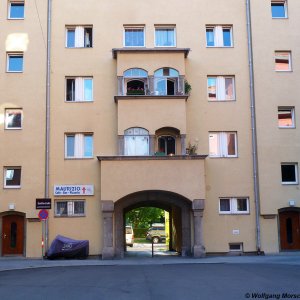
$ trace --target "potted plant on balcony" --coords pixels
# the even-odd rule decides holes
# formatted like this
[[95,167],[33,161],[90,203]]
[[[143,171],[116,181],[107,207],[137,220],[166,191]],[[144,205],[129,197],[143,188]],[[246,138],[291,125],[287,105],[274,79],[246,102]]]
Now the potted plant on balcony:
[[190,141],[188,144],[188,147],[186,149],[186,154],[189,155],[197,155],[198,144],[198,140],[195,140],[195,142],[193,145]]
[[139,87],[135,88],[127,88],[127,95],[145,95],[145,90],[143,88]]
[[190,95],[190,93],[192,89],[192,88],[188,81],[186,79],[184,82],[184,87],[185,93],[186,95]]

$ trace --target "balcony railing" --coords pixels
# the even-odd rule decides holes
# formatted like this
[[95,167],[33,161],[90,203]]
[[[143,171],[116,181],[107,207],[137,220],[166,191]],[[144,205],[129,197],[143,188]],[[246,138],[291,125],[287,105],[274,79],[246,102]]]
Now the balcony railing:
[[[130,78],[122,76],[118,76],[118,96],[144,96],[142,95],[151,96],[176,96],[186,95],[185,88],[185,76],[181,75],[178,77],[159,77],[149,76],[145,78]],[[136,88],[130,87],[128,83],[133,80],[140,81],[143,87],[140,86]]]

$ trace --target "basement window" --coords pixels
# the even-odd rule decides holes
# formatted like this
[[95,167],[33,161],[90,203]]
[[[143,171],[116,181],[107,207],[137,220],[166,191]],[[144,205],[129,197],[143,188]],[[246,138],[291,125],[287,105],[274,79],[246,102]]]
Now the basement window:
[[241,243],[229,243],[229,251],[232,252],[243,252],[243,244]]

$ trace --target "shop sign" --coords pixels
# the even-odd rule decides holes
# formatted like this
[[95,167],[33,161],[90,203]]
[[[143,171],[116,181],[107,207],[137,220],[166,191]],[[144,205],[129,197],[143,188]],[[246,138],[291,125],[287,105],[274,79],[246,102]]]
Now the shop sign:
[[54,185],[54,195],[57,196],[69,196],[80,195],[87,196],[94,195],[94,186],[92,185]]

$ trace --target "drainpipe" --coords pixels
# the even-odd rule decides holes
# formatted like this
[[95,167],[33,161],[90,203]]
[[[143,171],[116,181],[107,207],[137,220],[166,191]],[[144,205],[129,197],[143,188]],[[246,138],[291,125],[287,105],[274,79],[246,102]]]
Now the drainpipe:
[[249,67],[250,87],[251,118],[252,147],[253,169],[254,192],[255,202],[256,226],[256,242],[257,254],[260,255],[261,253],[261,241],[260,234],[261,236],[260,221],[260,198],[259,187],[258,166],[257,143],[256,121],[255,104],[255,96],[254,81],[253,58],[252,38],[251,25],[251,15],[250,0],[246,0],[246,5],[247,27],[248,52]]
[[[50,152],[49,154],[50,148],[50,71],[51,73],[50,65],[51,59],[50,55],[51,45],[51,30],[52,0],[48,0],[47,5],[47,57],[46,80],[46,125],[45,158],[45,198],[49,198],[49,168]],[[45,222],[44,245],[45,253],[48,249],[48,237],[49,231],[48,218]]]

